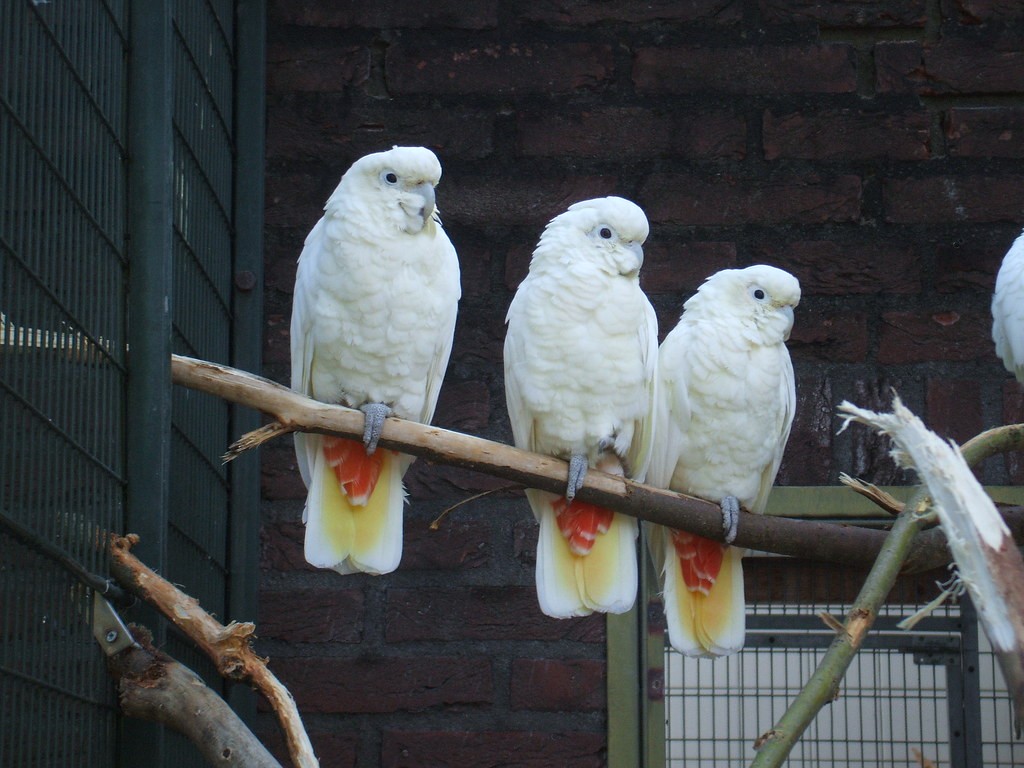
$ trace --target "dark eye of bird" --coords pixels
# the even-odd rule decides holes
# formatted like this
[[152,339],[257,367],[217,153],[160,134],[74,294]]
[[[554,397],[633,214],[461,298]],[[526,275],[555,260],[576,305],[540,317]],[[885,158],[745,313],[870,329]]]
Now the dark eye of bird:
[[392,172],[388,172],[385,176],[385,180],[390,184],[394,184],[397,183],[398,179],[397,175]]
[[753,293],[755,299],[760,300],[765,299],[765,292],[761,289],[756,289]]
[[612,233],[610,229],[606,227],[602,227],[599,232],[600,237],[604,239],[611,239]]

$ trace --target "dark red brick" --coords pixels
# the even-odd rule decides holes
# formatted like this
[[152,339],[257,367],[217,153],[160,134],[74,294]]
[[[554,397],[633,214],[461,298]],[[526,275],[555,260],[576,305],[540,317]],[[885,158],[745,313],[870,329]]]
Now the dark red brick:
[[578,659],[574,660],[552,659],[515,659],[512,664],[510,688],[510,703],[513,710],[561,711],[598,711],[606,707],[606,663],[602,660]]
[[328,179],[306,173],[290,173],[283,175],[268,173],[265,180],[265,205],[264,212],[265,224],[268,228],[279,227],[295,228],[305,233],[312,229],[323,213],[323,206],[340,179],[340,175],[336,178]]
[[513,636],[518,640],[572,641],[594,643],[604,642],[604,617],[596,615],[577,619],[553,619],[542,614],[538,606],[535,588],[510,586],[492,587],[466,587],[445,588],[389,589],[387,598],[385,638],[389,643],[425,640],[498,640]]
[[[842,435],[850,443],[851,465],[841,469],[852,476],[879,485],[899,485],[908,483],[910,474],[899,468],[891,458],[890,451],[892,444],[888,437],[865,425],[851,424]],[[906,398],[907,393],[903,392],[903,380],[886,375],[871,379],[858,379],[853,382],[854,393],[848,399],[857,406],[880,412],[891,412],[893,392],[900,393]]]
[[299,710],[305,713],[369,713],[416,712],[442,707],[463,708],[493,704],[494,696],[491,663],[489,659],[469,657],[454,658],[417,655],[410,657],[337,658],[305,657],[274,658],[271,668],[293,695]]
[[986,44],[952,39],[929,45],[909,42],[883,42],[876,45],[875,52],[877,87],[880,92],[911,93],[926,95],[1019,93],[1024,90],[1024,51],[1020,50],[1019,39],[1012,37],[1006,41]]
[[368,48],[360,46],[339,45],[337,41],[321,34],[311,33],[302,41],[270,42],[267,53],[266,86],[268,93],[314,92],[337,93],[366,82],[370,71],[370,52]]
[[261,547],[260,566],[262,570],[283,573],[298,571],[314,571],[318,570],[305,561],[303,550],[305,527],[300,521],[266,521],[261,530]]
[[742,2],[738,0],[658,0],[654,2],[637,3],[630,0],[547,0],[540,2],[534,0],[518,0],[511,4],[514,13],[520,20],[575,27],[611,22],[634,24],[661,22],[715,24],[733,24],[742,20]]
[[1024,158],[1024,109],[1007,107],[997,108],[954,108],[949,110],[945,126],[947,149],[950,156],[970,158]]
[[885,293],[905,294],[919,292],[921,288],[921,260],[912,248],[883,241],[850,245],[837,242],[817,240],[788,243],[782,247],[760,246],[754,249],[755,256],[761,261],[790,271],[800,280],[802,296],[823,295],[840,296]]
[[419,94],[459,94],[480,93],[492,96],[569,93],[583,89],[597,89],[607,84],[612,76],[614,60],[611,46],[582,43],[551,45],[544,43],[485,44],[458,48],[423,46],[399,43],[389,47],[386,56],[386,77],[389,91],[394,95]]
[[866,159],[884,157],[899,160],[924,160],[930,156],[930,116],[926,110],[915,112],[868,112],[844,109],[815,112],[804,110],[776,114],[771,109],[764,112],[763,140],[766,159],[794,158],[825,161]]
[[405,731],[384,731],[381,753],[381,764],[396,768],[513,768],[602,768],[607,764],[605,733],[524,731],[481,732]]
[[292,438],[284,437],[260,447],[261,467],[261,489],[263,497],[269,500],[294,500],[305,499],[306,491],[297,467]]
[[454,520],[449,517],[434,531],[423,521],[407,522],[404,533],[404,550],[399,570],[456,570],[469,572],[473,569],[484,568],[490,564],[493,545],[486,537],[487,529],[472,521]]
[[831,480],[832,456],[832,441],[837,427],[831,382],[829,377],[799,376],[796,383],[797,405],[790,435],[775,483],[779,485],[827,485]]
[[698,226],[795,223],[806,224],[856,221],[860,216],[861,184],[858,176],[823,177],[815,175],[774,179],[741,179],[723,174],[712,179],[674,174],[652,174],[643,186],[638,200],[652,222]]
[[768,24],[781,24],[790,25],[796,22],[807,21],[826,27],[854,28],[923,27],[926,21],[926,0],[898,0],[894,2],[879,3],[874,0],[833,0],[827,3],[816,0],[760,0],[759,4],[763,21]]
[[883,183],[883,202],[886,220],[895,223],[912,223],[949,224],[956,221],[971,222],[1021,222],[1021,201],[1024,197],[1024,176],[964,175],[905,179],[892,179]]
[[679,295],[678,310],[682,311],[682,301],[698,289],[707,277],[723,269],[735,268],[736,264],[736,245],[732,242],[685,242],[677,244],[667,243],[656,231],[657,243],[645,245],[644,265],[641,274],[641,286],[648,295],[675,294]]
[[1024,18],[1024,6],[1017,0],[943,0],[943,11],[948,18],[955,15],[959,23],[967,25],[978,24],[994,21],[1009,21]]
[[[363,155],[388,149],[394,145],[427,146],[437,154],[443,166],[452,158],[478,159],[490,155],[493,149],[494,114],[473,108],[459,107],[441,110],[353,108],[346,95],[325,94],[306,98],[288,100],[287,104],[270,105],[267,123],[267,154],[271,161],[311,162],[331,168],[338,179],[354,161]],[[443,178],[438,195],[439,206],[444,209]]]
[[797,307],[794,326],[788,346],[794,360],[816,360],[833,363],[847,363],[862,362],[866,360],[868,347],[867,320],[865,313],[846,310],[828,311],[802,309]]
[[313,588],[261,590],[259,596],[259,623],[256,634],[262,638],[275,638],[292,644],[301,643],[357,643],[362,640],[363,632],[364,595],[362,589],[326,588]]
[[[485,566],[489,561],[491,546],[483,537],[479,526],[469,522],[448,519],[435,531],[430,530],[428,524],[420,520],[409,520],[404,527],[403,553],[399,570],[454,570],[473,569]],[[305,527],[300,521],[267,521],[261,532],[261,569],[278,572],[307,571],[320,571],[307,563],[303,554]]]
[[934,247],[935,261],[934,279],[937,290],[943,293],[960,293],[968,291],[991,293],[994,288],[996,274],[1006,251],[1013,240],[1013,236],[1006,237],[1000,231],[990,231],[986,228],[986,232],[981,232],[968,238],[959,238],[941,242]]
[[981,389],[976,380],[940,378],[928,378],[926,390],[926,423],[929,429],[942,437],[954,440],[961,444],[982,431],[983,423],[981,396]]
[[471,433],[483,431],[489,424],[491,407],[489,389],[483,381],[465,381],[463,382],[445,382],[440,391],[432,424],[445,429]]
[[883,313],[879,337],[878,364],[891,365],[937,361],[962,361],[983,359],[988,355],[991,345],[989,339],[990,319],[976,316],[963,316],[952,310],[937,310],[930,313],[892,312]]
[[448,180],[445,190],[445,219],[468,225],[484,226],[507,225],[528,225],[536,229],[536,234],[530,237],[530,252],[544,227],[550,219],[566,210],[568,206],[581,200],[614,194],[618,185],[617,178],[605,176],[529,177],[508,177],[498,178],[474,174]]
[[[1007,378],[1002,387],[1003,400],[1002,417],[1002,424],[1017,424],[1024,423],[1024,387],[1007,373]],[[1008,451],[1003,457],[1009,481],[1016,485],[1024,485],[1024,459],[1019,451]]]
[[[350,731],[325,733],[311,729],[307,730],[315,754],[319,761],[319,768],[356,768],[360,735],[353,725]],[[256,734],[283,766],[292,765],[286,742],[277,719],[268,713],[259,715]],[[269,709],[269,705],[264,705],[262,709]]]
[[313,0],[272,0],[267,14],[273,25],[285,24],[309,27],[337,27],[341,28],[360,27],[374,29],[413,28],[429,28],[433,27],[476,30],[494,28],[497,24],[497,0],[485,0],[469,3],[458,0],[435,0],[429,4],[412,0],[382,3],[377,0],[351,0],[341,3],[330,3]]
[[746,152],[746,126],[743,116],[723,110],[713,111],[663,113],[655,109],[633,107],[615,107],[576,113],[567,113],[553,110],[522,114],[518,120],[519,142],[522,153],[531,156],[563,156],[609,158],[635,158],[670,155],[707,159],[742,159]]
[[632,78],[639,90],[661,93],[686,93],[709,92],[762,95],[797,93],[853,93],[857,86],[855,52],[852,46],[845,44],[821,44],[802,46],[775,46],[723,48],[699,47],[677,47],[641,48],[636,51]]

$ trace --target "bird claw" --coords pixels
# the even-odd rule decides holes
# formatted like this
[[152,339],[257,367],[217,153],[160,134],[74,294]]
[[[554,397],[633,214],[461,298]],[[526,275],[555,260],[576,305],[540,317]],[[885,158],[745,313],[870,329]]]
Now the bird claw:
[[566,496],[567,501],[571,502],[582,485],[586,476],[588,468],[588,464],[586,456],[582,454],[573,454],[569,462],[568,481]]
[[392,409],[383,403],[367,403],[359,408],[365,415],[363,441],[367,455],[372,455],[375,451],[382,432],[384,421],[392,413]]
[[739,500],[734,496],[727,496],[721,500],[720,505],[722,512],[722,519],[725,544],[732,544],[736,537],[738,530],[738,523],[740,508]]

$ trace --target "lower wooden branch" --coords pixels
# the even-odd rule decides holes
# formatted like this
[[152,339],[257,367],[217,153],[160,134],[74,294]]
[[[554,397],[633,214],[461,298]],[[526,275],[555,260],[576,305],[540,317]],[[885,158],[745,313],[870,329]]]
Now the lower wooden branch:
[[224,701],[190,669],[152,647],[148,641],[149,632],[132,625],[132,633],[141,644],[129,648],[108,659],[108,669],[117,682],[120,706],[124,715],[164,724],[190,739],[211,766],[250,768],[281,768],[280,764],[267,750]]
[[201,608],[197,600],[179,590],[132,555],[130,549],[138,540],[138,536],[130,535],[125,537],[112,536],[110,540],[111,571],[117,580],[131,592],[155,607],[187,636],[213,661],[221,675],[228,679],[250,683],[271,702],[284,733],[293,762],[299,768],[317,768],[318,763],[291,694],[268,668],[266,662],[251,649],[250,642],[254,629],[253,624],[233,622],[225,627]]

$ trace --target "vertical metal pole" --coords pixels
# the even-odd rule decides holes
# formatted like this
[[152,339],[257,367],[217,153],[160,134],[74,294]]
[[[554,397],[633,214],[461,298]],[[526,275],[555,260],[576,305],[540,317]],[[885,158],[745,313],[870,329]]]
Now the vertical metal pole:
[[[129,191],[128,374],[126,427],[127,437],[126,475],[127,479],[126,529],[141,536],[135,553],[156,571],[166,571],[171,421],[170,355],[171,351],[172,217],[172,84],[170,63],[171,21],[170,0],[145,0],[130,3],[128,102]],[[124,721],[120,766],[158,768],[165,764],[164,728],[137,720]],[[141,607],[132,618],[152,629],[157,646],[163,645],[166,629],[154,610]]]
[[966,592],[960,600],[961,615],[962,657],[961,665],[963,702],[962,721],[962,730],[965,755],[962,764],[952,760],[952,765],[963,765],[967,768],[982,768],[982,736],[981,731],[979,633],[977,612]]
[[[232,362],[236,367],[260,374],[263,331],[263,238],[264,126],[265,0],[239,0],[236,6],[235,33],[236,49],[235,118],[236,161],[234,192],[234,266]],[[231,620],[255,621],[259,575],[260,480],[258,452],[236,459],[230,466],[231,495],[230,515],[228,607]],[[239,716],[252,724],[256,713],[256,698],[248,686],[231,685],[228,694],[228,701]],[[249,409],[233,406],[231,412],[232,434],[237,436],[260,426],[259,414]]]

